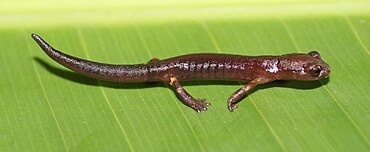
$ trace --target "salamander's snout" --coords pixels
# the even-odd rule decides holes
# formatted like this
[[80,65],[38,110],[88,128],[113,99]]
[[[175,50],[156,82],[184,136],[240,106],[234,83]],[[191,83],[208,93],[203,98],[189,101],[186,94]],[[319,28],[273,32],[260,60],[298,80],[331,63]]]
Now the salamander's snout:
[[[322,61],[322,63],[314,66],[311,69],[311,73],[314,77],[315,75],[317,80],[325,78],[328,78],[331,71],[331,70],[330,66],[326,63]],[[316,69],[317,68],[319,69]]]
[[328,68],[323,69],[321,72],[319,77],[322,78],[328,78],[328,77],[330,73],[331,72],[330,67],[326,67]]

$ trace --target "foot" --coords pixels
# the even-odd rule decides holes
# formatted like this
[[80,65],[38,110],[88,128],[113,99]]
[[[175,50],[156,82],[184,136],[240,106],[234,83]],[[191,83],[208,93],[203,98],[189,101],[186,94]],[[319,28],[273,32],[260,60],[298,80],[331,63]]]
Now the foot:
[[228,108],[230,112],[233,112],[234,109],[238,108],[238,106],[236,104],[228,103]]
[[207,106],[208,106],[211,104],[205,101],[207,100],[203,99],[197,99],[199,100],[195,100],[191,106],[191,108],[192,108],[199,113],[202,111],[206,111],[207,110]]

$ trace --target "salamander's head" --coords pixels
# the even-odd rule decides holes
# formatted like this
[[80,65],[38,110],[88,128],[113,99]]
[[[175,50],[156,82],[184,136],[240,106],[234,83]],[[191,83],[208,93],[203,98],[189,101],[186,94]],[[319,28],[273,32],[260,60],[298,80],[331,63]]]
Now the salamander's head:
[[319,52],[315,51],[312,51],[307,54],[314,58],[309,66],[308,65],[307,70],[309,74],[311,77],[312,78],[316,80],[328,77],[331,71],[330,68],[330,66],[322,60],[320,55]]
[[301,80],[306,81],[317,80],[328,77],[330,73],[330,66],[322,60],[320,54],[316,51],[312,51],[306,54],[292,54],[284,56],[283,57],[278,66],[284,74],[283,73],[281,79]]

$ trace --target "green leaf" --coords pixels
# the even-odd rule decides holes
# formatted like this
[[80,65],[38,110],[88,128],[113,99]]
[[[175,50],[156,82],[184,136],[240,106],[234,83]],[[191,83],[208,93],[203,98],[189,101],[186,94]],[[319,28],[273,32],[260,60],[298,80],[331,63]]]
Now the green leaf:
[[[108,2],[83,1],[78,4],[70,0],[53,2],[47,5],[43,0],[0,2],[0,35],[1,41],[0,70],[0,151],[370,151],[370,81],[370,3],[363,1],[298,1],[287,0],[280,2],[236,1],[230,2],[224,0],[200,2],[194,0],[186,2],[161,1],[118,2],[112,0]],[[56,48],[74,56],[101,62],[121,64],[145,63],[154,57],[161,59],[189,53],[227,53],[247,55],[278,54],[297,52],[305,53],[311,50],[318,50],[325,61],[331,65],[332,72],[328,80],[309,82],[290,81],[286,82],[276,82],[261,86],[239,104],[239,108],[232,113],[227,110],[226,99],[243,84],[230,82],[185,82],[185,88],[196,98],[205,98],[212,103],[208,111],[199,114],[182,104],[167,85],[160,83],[121,84],[99,81],[79,75],[61,66],[47,57],[30,37],[30,33],[37,33]]]

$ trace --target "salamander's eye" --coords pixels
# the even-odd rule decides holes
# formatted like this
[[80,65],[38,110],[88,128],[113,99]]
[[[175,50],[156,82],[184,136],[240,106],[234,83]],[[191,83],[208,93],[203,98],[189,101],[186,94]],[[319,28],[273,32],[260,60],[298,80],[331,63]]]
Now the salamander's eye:
[[315,65],[317,66],[313,66],[311,69],[311,73],[312,75],[317,77],[318,76],[320,75],[322,68],[320,65]]
[[316,51],[312,51],[308,53],[309,55],[315,58],[320,59],[321,59],[320,53]]

